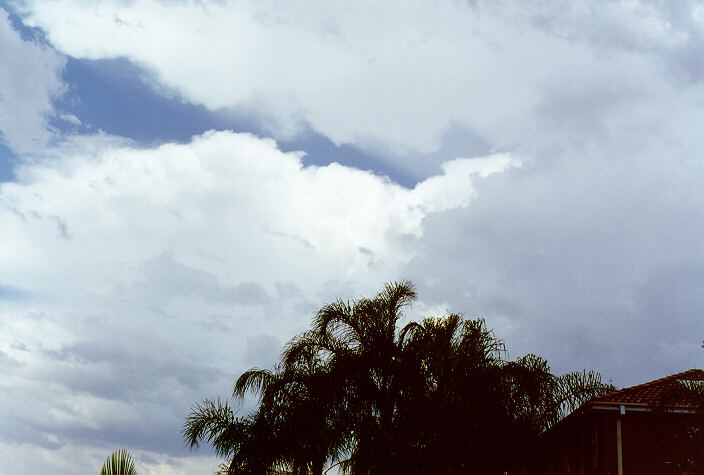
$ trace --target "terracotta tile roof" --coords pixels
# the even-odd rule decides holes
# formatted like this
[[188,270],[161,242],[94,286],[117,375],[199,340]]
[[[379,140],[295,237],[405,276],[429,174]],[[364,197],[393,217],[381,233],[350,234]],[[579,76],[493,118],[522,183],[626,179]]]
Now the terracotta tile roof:
[[[704,382],[704,370],[700,369],[691,369],[684,372],[672,375],[639,385],[611,392],[591,399],[588,403],[623,404],[654,405],[662,401],[665,394],[669,391],[677,390],[682,387],[680,382],[687,381],[700,381]],[[670,405],[679,406],[692,406],[692,400],[687,400],[680,397],[672,401]]]

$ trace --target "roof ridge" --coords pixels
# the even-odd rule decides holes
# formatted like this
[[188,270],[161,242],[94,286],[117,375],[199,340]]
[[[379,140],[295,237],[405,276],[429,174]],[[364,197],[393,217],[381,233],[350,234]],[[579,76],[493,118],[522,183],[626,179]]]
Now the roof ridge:
[[704,381],[704,370],[695,368],[686,371],[670,375],[651,381],[609,392],[591,399],[590,402],[600,402],[607,401],[615,396],[647,389],[661,384],[671,380],[683,379],[684,376],[691,376],[698,373]]

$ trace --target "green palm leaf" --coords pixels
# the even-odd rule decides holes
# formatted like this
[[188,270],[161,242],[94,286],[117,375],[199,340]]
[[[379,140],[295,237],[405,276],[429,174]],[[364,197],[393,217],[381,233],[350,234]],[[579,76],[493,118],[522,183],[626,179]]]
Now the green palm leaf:
[[105,462],[101,470],[100,475],[136,475],[135,462],[133,458],[129,452],[125,450],[119,450],[112,453]]

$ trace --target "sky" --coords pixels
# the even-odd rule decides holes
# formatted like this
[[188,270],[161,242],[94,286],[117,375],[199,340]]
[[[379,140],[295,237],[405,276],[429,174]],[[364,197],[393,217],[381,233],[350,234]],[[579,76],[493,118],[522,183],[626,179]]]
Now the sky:
[[704,365],[704,91],[704,7],[696,1],[579,0],[293,1],[255,0],[0,0],[0,372],[0,474],[92,474],[117,447],[131,450],[143,474],[213,473],[219,462],[206,447],[192,453],[184,445],[180,429],[192,406],[206,397],[227,397],[237,376],[246,368],[272,366],[286,340],[306,329],[318,308],[334,300],[372,296],[388,281],[411,279],[420,296],[403,321],[455,312],[484,319],[506,343],[511,359],[532,352],[546,357],[555,373],[594,368],[618,386],[629,386]]

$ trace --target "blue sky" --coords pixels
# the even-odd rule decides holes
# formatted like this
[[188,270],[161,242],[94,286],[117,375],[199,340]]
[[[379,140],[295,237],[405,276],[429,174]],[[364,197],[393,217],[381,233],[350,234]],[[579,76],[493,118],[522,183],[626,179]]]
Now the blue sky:
[[284,342],[305,328],[317,309],[334,299],[371,295],[387,281],[406,278],[417,283],[420,298],[407,318],[456,312],[485,317],[514,357],[533,352],[546,357],[556,373],[595,368],[620,387],[702,365],[704,258],[704,137],[703,11],[698,2],[599,1],[549,2],[302,2],[13,0],[0,3],[0,364],[4,376],[0,389],[0,458],[11,464],[2,473],[93,473],[111,451],[121,446],[135,453],[140,473],[212,473],[218,462],[207,450],[191,453],[184,449],[179,430],[191,406],[205,397],[227,396],[238,373],[252,366],[271,366]]
[[[90,60],[68,57],[61,77],[68,86],[68,92],[52,101],[58,116],[49,122],[62,134],[84,134],[100,130],[112,135],[127,137],[142,146],[152,146],[168,142],[184,142],[208,130],[230,130],[270,136],[259,122],[237,113],[234,109],[209,110],[205,107],[189,103],[177,94],[160,94],[148,84],[150,73],[124,58]],[[296,136],[280,140],[280,148],[285,151],[306,150],[306,164],[325,165],[332,161],[369,170],[392,177],[395,181],[411,187],[419,178],[412,173],[348,144],[337,146],[324,136],[309,129]],[[16,31],[25,39],[32,39],[46,43],[41,29],[27,27],[8,5],[3,4]],[[15,155],[6,145],[0,143],[0,180],[7,181],[13,178],[12,168]],[[70,114],[80,119],[80,125],[61,119],[61,114]]]
[[[55,104],[58,109],[79,117],[84,126],[78,127],[65,121],[57,121],[56,126],[64,133],[88,132],[92,129],[100,129],[109,134],[128,137],[144,147],[169,142],[187,142],[194,136],[209,130],[228,130],[264,135],[268,135],[266,130],[258,123],[246,117],[239,117],[235,110],[221,110],[211,111],[204,107],[189,103],[179,96],[166,96],[158,93],[144,81],[149,74],[125,59],[95,60],[84,60],[69,58],[63,76],[64,81],[71,85],[70,91]],[[350,145],[337,146],[325,137],[308,129],[295,137],[280,140],[280,149],[284,151],[304,150],[307,154],[305,164],[325,165],[333,161],[346,165],[351,165],[393,177],[395,181],[408,185],[416,184],[408,171],[404,171]]]

